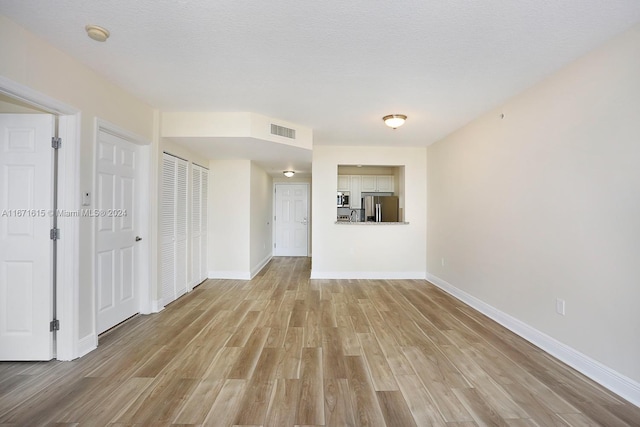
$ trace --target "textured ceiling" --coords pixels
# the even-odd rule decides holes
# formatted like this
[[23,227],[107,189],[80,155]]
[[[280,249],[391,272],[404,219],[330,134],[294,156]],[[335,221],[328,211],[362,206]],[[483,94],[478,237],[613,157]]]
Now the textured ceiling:
[[[373,0],[325,0],[321,1],[283,0],[259,1],[170,0],[1,0],[0,12],[162,111],[207,111],[254,112],[313,128],[314,144],[423,146],[435,142],[461,126],[640,21],[640,0],[398,0],[393,2]],[[102,25],[112,32],[106,44],[89,40],[84,31],[85,24]],[[382,125],[381,116],[397,112],[410,116],[404,127],[394,131]]]

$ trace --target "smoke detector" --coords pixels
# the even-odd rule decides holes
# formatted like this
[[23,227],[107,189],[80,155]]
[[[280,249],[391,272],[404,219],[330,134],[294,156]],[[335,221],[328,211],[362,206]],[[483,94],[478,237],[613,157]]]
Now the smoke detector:
[[89,37],[95,41],[104,42],[107,40],[111,33],[106,29],[102,27],[94,25],[86,25],[85,29]]

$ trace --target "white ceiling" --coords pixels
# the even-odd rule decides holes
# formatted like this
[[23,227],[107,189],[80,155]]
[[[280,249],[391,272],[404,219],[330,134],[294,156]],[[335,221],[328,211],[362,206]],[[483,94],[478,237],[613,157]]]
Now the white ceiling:
[[[313,128],[315,144],[390,146],[423,146],[433,143],[612,37],[640,22],[640,0],[395,0],[324,0],[320,1],[284,0],[257,1],[171,0],[1,0],[0,12],[162,111],[253,112]],[[105,44],[87,38],[83,28],[88,24],[104,25],[112,34]],[[395,112],[409,116],[405,126],[394,131],[384,126],[381,117]],[[254,157],[273,148],[267,144],[250,151]],[[209,147],[206,155],[215,155],[215,147]],[[222,140],[212,145],[229,146]],[[271,167],[284,168],[277,162]]]

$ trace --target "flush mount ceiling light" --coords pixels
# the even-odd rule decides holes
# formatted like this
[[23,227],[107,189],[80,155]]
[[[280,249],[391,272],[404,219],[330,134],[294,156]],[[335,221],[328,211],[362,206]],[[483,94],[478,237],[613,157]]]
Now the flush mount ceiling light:
[[295,172],[293,171],[283,171],[283,173],[285,177],[290,178],[294,176]]
[[407,117],[406,115],[398,114],[391,114],[393,115],[388,115],[383,117],[383,121],[384,121],[386,125],[394,129],[395,129],[403,125]]
[[86,25],[85,29],[87,33],[90,38],[96,41],[103,42],[107,40],[111,33],[106,29],[99,26],[93,25]]

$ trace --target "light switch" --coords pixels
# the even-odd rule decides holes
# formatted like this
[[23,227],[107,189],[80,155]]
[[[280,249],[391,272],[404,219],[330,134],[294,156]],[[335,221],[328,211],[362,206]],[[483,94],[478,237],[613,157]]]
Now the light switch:
[[82,206],[90,206],[91,204],[91,197],[90,192],[84,192],[82,195]]

